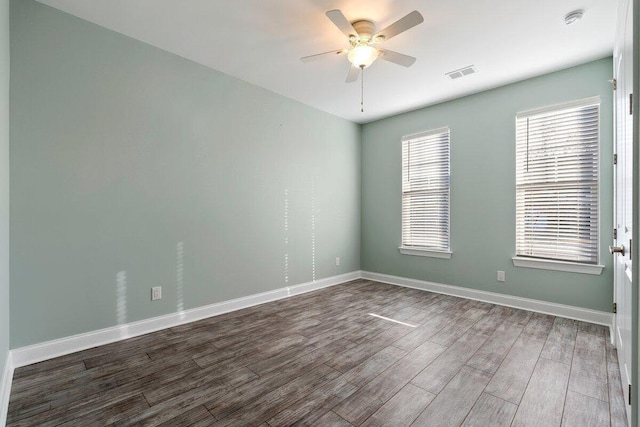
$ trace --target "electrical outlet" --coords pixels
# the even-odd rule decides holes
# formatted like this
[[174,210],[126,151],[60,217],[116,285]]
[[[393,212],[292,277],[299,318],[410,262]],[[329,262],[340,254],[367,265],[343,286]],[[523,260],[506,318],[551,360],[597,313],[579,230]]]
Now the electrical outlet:
[[501,282],[505,282],[505,272],[503,271],[499,271],[498,269],[497,274],[497,281]]
[[335,260],[335,265],[338,266],[340,265],[340,257],[336,257]]
[[151,288],[151,299],[152,301],[159,300],[162,298],[162,290],[160,286],[156,286]]

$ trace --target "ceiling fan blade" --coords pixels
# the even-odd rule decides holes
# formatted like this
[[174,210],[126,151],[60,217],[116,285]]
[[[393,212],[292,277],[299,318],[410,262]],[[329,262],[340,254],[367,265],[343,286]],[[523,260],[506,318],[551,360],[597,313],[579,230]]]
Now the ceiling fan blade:
[[350,83],[357,81],[361,70],[355,66],[351,65],[345,82]]
[[374,35],[373,40],[380,36],[384,36],[384,39],[387,40],[417,25],[423,22],[424,20],[423,16],[417,11],[414,11],[383,29]]
[[405,55],[397,52],[384,49],[378,49],[380,53],[379,58],[388,61],[405,67],[409,67],[415,63],[416,58],[411,56]]
[[351,24],[346,18],[340,10],[336,9],[332,10],[326,12],[326,16],[349,38],[349,37],[353,36],[357,37],[357,33]]
[[304,63],[312,62],[327,58],[331,56],[335,56],[343,54],[347,52],[347,50],[345,49],[337,49],[339,50],[334,50],[327,52],[312,55],[303,57],[300,58],[300,61]]

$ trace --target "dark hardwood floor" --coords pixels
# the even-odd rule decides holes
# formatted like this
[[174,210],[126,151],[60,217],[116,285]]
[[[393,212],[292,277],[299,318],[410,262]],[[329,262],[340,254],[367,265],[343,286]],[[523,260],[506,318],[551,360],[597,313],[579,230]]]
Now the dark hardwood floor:
[[626,426],[626,417],[615,349],[609,343],[609,330],[601,326],[484,303],[362,280],[356,281],[68,355],[15,370],[9,409],[8,426],[101,426],[105,425],[192,426],[283,426],[287,425],[364,426]]

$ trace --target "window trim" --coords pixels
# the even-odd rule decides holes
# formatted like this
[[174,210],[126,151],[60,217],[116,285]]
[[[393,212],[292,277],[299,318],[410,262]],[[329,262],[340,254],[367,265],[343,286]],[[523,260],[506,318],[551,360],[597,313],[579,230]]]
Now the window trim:
[[[436,249],[432,247],[408,246],[403,244],[402,230],[403,226],[401,212],[400,230],[401,238],[401,243],[397,250],[403,255],[417,256],[441,259],[451,259],[453,252],[451,246],[451,178],[452,174],[451,167],[451,128],[448,126],[441,127],[402,136],[401,139],[401,144],[412,139],[424,138],[433,135],[444,133],[448,133],[449,168],[448,207],[447,231],[448,245],[448,249]],[[401,184],[401,200],[403,194]],[[400,170],[403,171],[403,165]],[[401,205],[401,211],[402,213],[402,203]]]
[[558,271],[578,273],[594,275],[600,275],[605,267],[604,265],[598,264],[592,264],[546,259],[531,257],[512,256],[513,266],[518,267]]
[[597,96],[589,97],[571,101],[553,104],[542,107],[526,110],[516,113],[516,118],[523,118],[535,115],[543,114],[557,110],[574,108],[596,104],[601,104],[601,98],[598,94]]
[[400,254],[407,255],[418,256],[434,258],[445,259],[449,259],[453,256],[451,251],[441,251],[419,247],[403,246],[398,247]]
[[[517,267],[569,272],[596,275],[600,275],[605,267],[601,262],[602,226],[601,222],[602,218],[602,188],[601,184],[602,154],[602,128],[601,123],[602,103],[601,98],[598,94],[597,96],[589,97],[571,101],[553,104],[542,107],[526,110],[516,113],[514,124],[514,131],[517,131],[517,123],[518,119],[546,113],[558,110],[574,108],[596,104],[598,105],[598,143],[597,182],[598,186],[597,197],[598,197],[596,210],[598,215],[597,231],[597,259],[595,263],[590,263],[574,261],[557,260],[528,256],[518,256],[516,246],[516,254],[512,258],[513,265]],[[515,234],[517,240],[517,218],[516,216]],[[516,160],[515,165],[517,170],[517,147],[516,150]],[[517,185],[515,197],[517,206]]]

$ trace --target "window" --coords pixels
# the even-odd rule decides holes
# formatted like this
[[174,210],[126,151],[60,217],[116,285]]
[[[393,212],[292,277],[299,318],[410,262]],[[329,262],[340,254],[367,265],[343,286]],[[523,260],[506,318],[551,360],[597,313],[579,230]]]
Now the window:
[[404,254],[427,256],[450,259],[450,131],[448,127],[402,137],[402,244],[399,251]]
[[[598,263],[599,241],[598,237],[599,191],[598,187],[599,129],[599,98],[591,98],[560,106],[521,113],[516,115],[516,257],[513,264],[520,266],[582,272],[590,272],[577,267],[563,268],[562,264],[571,263],[594,265]],[[546,264],[532,265],[525,258],[535,263],[535,259],[550,261]],[[593,273],[599,275],[601,268]]]

